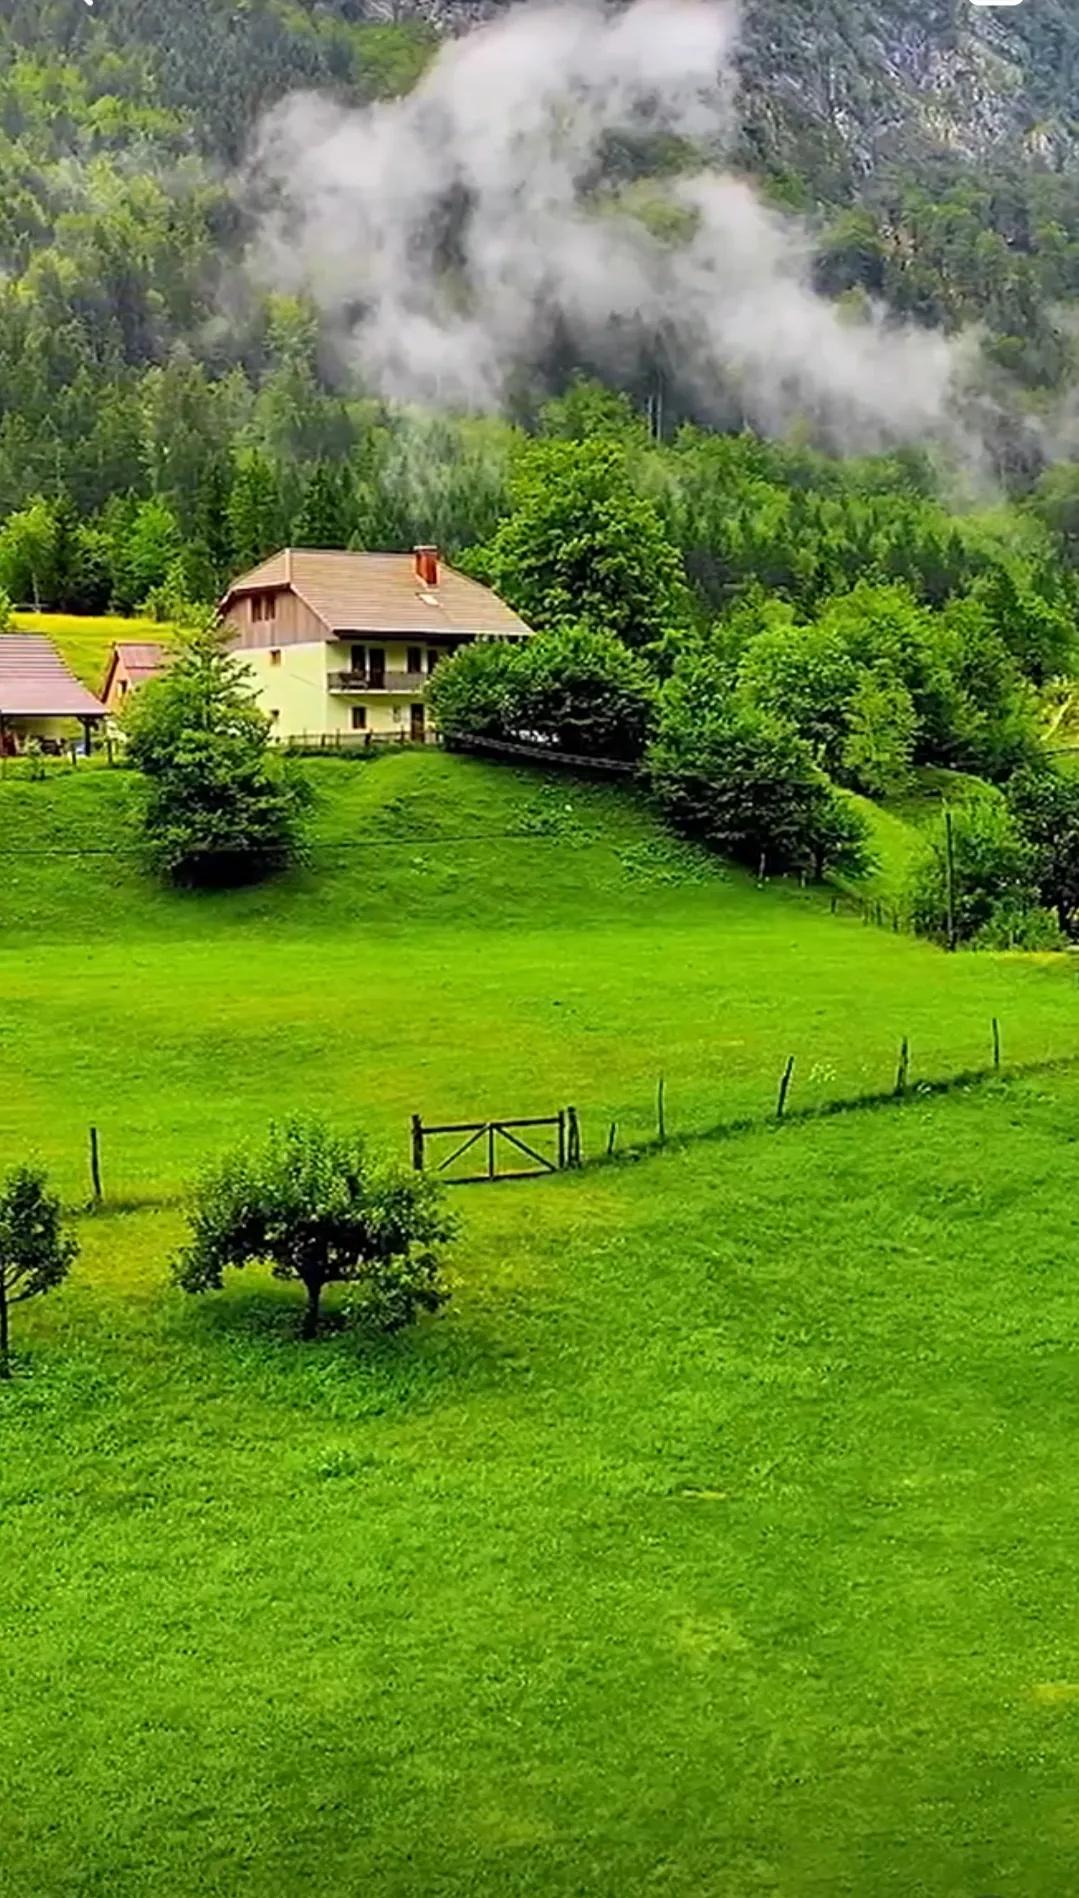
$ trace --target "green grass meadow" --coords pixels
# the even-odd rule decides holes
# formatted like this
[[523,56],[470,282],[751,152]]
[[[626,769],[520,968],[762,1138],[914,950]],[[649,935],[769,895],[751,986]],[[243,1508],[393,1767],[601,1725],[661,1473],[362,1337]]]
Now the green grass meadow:
[[[276,885],[221,898],[180,898],[149,885],[131,848],[139,791],[127,773],[92,770],[0,782],[0,1153],[42,1157],[74,1210],[85,1203],[87,1126],[100,1127],[108,1206],[76,1217],[84,1256],[63,1291],[17,1313],[18,1377],[0,1398],[0,1892],[78,1898],[168,1894],[746,1894],[1051,1898],[1079,1886],[1079,1656],[1074,1529],[1079,1440],[1074,1194],[1079,1142],[1079,1009],[1070,957],[955,956],[831,912],[820,893],[754,882],[667,838],[626,792],[423,753],[310,765],[318,796],[312,864]],[[375,1346],[342,1332],[302,1347],[295,1290],[245,1275],[217,1298],[187,1299],[167,1281],[187,1184],[202,1162],[295,1106],[362,1123],[404,1155],[411,1111],[432,1119],[544,1113],[573,1102],[581,1111],[587,1167],[578,1175],[460,1190],[453,1304],[413,1333]],[[911,1041],[913,1091],[905,1103],[774,1124],[778,1075],[794,1054],[793,1111],[889,1089],[903,1035]],[[1006,1071],[933,1095],[918,1084],[987,1066],[994,1015],[1003,1028]],[[670,1145],[651,1152],[659,1075],[665,1077]],[[612,1121],[620,1159],[601,1162]]]

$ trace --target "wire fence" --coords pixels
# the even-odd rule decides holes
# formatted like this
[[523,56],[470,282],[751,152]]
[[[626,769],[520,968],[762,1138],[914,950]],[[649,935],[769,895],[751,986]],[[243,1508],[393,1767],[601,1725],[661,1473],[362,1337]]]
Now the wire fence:
[[[709,1119],[699,1114],[701,1092],[672,1088],[669,1075],[657,1075],[652,1096],[614,1116],[598,1104],[535,1117],[486,1116],[480,1119],[427,1124],[418,1113],[409,1119],[406,1152],[413,1166],[427,1167],[455,1186],[539,1180],[560,1172],[585,1173],[657,1156],[663,1152],[799,1127],[854,1113],[903,1108],[998,1083],[1002,1086],[1079,1069],[1079,1052],[1006,1065],[1001,1021],[995,1017],[986,1023],[984,1060],[942,1072],[921,1072],[911,1038],[897,1040],[888,1077],[880,1083],[824,1096],[801,1097],[799,1084],[808,1067],[792,1052],[774,1072],[741,1077],[747,1110]],[[152,1183],[128,1172],[126,1184],[118,1177],[132,1156],[121,1127],[112,1121],[106,1129],[96,1123],[87,1128],[82,1169],[85,1191],[67,1195],[73,1212],[127,1212],[177,1207],[187,1198],[182,1183],[163,1188],[159,1173]],[[487,1157],[479,1170],[470,1165],[466,1178],[454,1177],[453,1164],[474,1148],[477,1136]],[[505,1141],[531,1163],[508,1170],[495,1157],[495,1141]],[[554,1129],[554,1146],[533,1153],[530,1128]],[[445,1136],[463,1142],[456,1152],[429,1143]],[[75,1177],[70,1150],[64,1172],[70,1187]],[[684,1099],[699,1110],[681,1112]],[[116,1154],[124,1156],[114,1174],[112,1163]],[[155,1167],[160,1166],[160,1144],[155,1149]]]

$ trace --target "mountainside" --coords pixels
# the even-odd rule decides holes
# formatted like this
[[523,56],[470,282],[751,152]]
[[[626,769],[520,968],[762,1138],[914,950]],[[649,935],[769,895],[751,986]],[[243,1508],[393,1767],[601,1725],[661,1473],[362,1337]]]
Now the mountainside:
[[[749,0],[743,11],[743,66],[748,114],[755,133],[777,148],[818,140],[837,168],[856,176],[881,158],[948,152],[975,160],[996,156],[1003,145],[1052,166],[1068,161],[1079,139],[1079,17],[1066,0],[1034,0],[1020,8],[975,7],[970,0],[930,0],[914,9],[906,0]],[[422,21],[438,32],[461,31],[507,10],[507,0],[369,0],[367,5],[342,2],[336,9],[343,17]]]
[[[297,514],[317,464],[347,465],[361,500],[345,517],[394,545],[414,531],[419,487],[428,524],[457,546],[485,538],[503,500],[502,470],[485,437],[438,423],[438,453],[400,446],[392,483],[385,476],[386,413],[366,401],[498,409],[531,425],[539,402],[581,368],[615,382],[672,431],[683,416],[869,450],[931,435],[966,331],[975,332],[979,446],[991,417],[990,463],[1020,486],[1072,449],[1071,392],[1079,382],[1079,20],[1069,0],[1036,0],[1002,11],[944,0],[746,0],[737,41],[674,74],[683,110],[648,128],[650,74],[661,102],[670,45],[734,15],[713,0],[645,0],[627,120],[613,54],[566,74],[565,107],[603,97],[570,183],[516,153],[522,176],[500,181],[533,85],[549,102],[547,162],[559,166],[558,32],[549,36],[544,69],[529,66],[529,32],[553,10],[484,0],[82,0],[0,0],[0,518],[42,494],[94,519],[111,542],[121,500],[162,500],[219,567]],[[452,96],[443,60],[414,112],[406,98],[449,41],[485,19],[514,15],[522,46],[513,105],[467,76]],[[122,576],[102,558],[83,604],[138,606],[177,556],[170,520],[155,513]],[[270,159],[255,180],[284,194],[307,176],[300,218],[275,229],[274,255],[248,267],[261,210],[245,167],[270,118]],[[238,466],[251,490],[236,507],[248,523],[225,545],[220,530]],[[322,475],[305,528],[341,523]],[[36,581],[18,588],[22,603],[69,604]],[[388,259],[396,278],[370,283],[370,260]],[[318,102],[291,118],[281,103],[300,94]],[[845,405],[875,424],[843,432]],[[593,7],[583,17],[619,21],[626,9]]]

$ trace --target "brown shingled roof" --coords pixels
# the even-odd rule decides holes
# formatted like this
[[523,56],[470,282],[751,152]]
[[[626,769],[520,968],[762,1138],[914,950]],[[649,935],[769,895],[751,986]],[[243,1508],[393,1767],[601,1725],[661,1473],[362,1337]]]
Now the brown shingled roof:
[[130,684],[138,685],[158,676],[164,668],[168,657],[167,649],[163,644],[155,642],[118,642],[112,647],[101,692],[102,698],[107,700],[117,667],[122,664]]
[[74,678],[49,640],[39,635],[14,633],[0,634],[0,716],[101,718],[105,716],[105,707]]
[[163,644],[151,642],[119,642],[115,650],[130,678],[154,676],[162,670],[165,663],[166,649]]
[[225,612],[238,596],[290,587],[325,624],[328,639],[344,634],[365,633],[422,637],[431,635],[525,637],[532,631],[492,590],[470,579],[440,560],[438,585],[429,589],[418,576],[413,555],[291,549],[280,552],[234,582],[221,605]]

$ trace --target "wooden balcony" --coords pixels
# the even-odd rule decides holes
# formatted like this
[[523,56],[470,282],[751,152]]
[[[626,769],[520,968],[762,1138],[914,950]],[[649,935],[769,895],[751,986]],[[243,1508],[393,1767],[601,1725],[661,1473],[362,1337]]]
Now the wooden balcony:
[[423,694],[427,683],[428,675],[424,673],[386,671],[373,677],[365,673],[346,671],[330,673],[328,680],[330,693],[345,694],[371,694],[380,693],[410,695],[415,696]]

